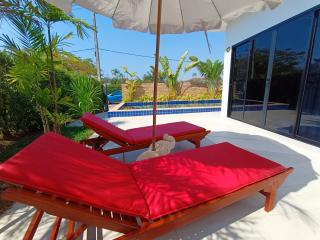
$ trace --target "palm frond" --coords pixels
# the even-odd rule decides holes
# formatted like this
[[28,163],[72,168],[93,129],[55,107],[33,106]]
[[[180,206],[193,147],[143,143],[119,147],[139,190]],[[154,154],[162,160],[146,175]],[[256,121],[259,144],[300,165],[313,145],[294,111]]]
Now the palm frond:
[[6,34],[2,34],[4,35],[0,36],[0,40],[3,44],[4,48],[6,48],[9,52],[13,53],[17,53],[16,52],[21,50],[19,46],[15,43],[15,41]]
[[179,75],[185,61],[187,56],[189,53],[189,51],[185,51],[183,55],[181,56],[179,61],[174,75],[174,79],[177,81],[178,81]]

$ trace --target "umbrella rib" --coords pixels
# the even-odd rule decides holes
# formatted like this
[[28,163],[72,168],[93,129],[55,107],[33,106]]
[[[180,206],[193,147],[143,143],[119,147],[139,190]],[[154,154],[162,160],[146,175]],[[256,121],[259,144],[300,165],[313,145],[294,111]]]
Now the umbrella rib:
[[152,7],[152,0],[150,0],[150,7],[149,14],[148,25],[148,29],[151,33],[150,24],[151,15]]
[[183,31],[185,30],[184,27],[185,29],[184,19],[182,10],[181,1],[182,0],[179,0],[179,4],[181,16],[182,22]]
[[220,13],[216,5],[213,0],[211,0],[211,2],[218,14],[220,19],[221,22],[222,20],[222,18]]
[[113,19],[116,12],[118,8],[120,1],[121,0],[118,0],[116,7],[113,13],[111,18]]

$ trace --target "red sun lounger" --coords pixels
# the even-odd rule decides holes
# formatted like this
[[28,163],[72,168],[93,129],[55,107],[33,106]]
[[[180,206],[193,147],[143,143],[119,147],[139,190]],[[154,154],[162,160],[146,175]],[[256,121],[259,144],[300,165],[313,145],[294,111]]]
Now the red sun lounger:
[[[98,137],[82,141],[82,144],[90,146],[94,149],[102,152],[107,155],[112,155],[114,154],[132,151],[149,147],[152,141],[152,126],[123,130],[90,113],[85,113],[81,118],[81,120],[85,126],[95,131],[100,136]],[[200,145],[200,142],[210,131],[187,122],[176,122],[172,123],[157,125],[157,140],[162,139],[164,134],[168,134],[175,137],[176,141],[182,141],[187,140],[195,145],[197,149]],[[113,149],[103,150],[103,146],[109,142],[111,141],[121,146]]]
[[265,210],[270,211],[275,206],[276,193],[279,187],[293,170],[259,156],[228,143],[223,143],[197,149],[190,150],[137,162],[130,164],[125,164],[56,134],[47,133],[36,140],[0,166],[0,180],[7,182],[9,187],[3,192],[2,197],[7,200],[15,201],[34,206],[37,210],[28,228],[24,239],[29,240],[33,238],[43,214],[46,213],[56,216],[56,220],[52,227],[50,239],[56,239],[62,218],[68,220],[67,240],[75,239],[86,230],[87,226],[94,226],[123,233],[118,239],[153,239],[191,222],[199,218],[258,192],[262,193],[266,197]]

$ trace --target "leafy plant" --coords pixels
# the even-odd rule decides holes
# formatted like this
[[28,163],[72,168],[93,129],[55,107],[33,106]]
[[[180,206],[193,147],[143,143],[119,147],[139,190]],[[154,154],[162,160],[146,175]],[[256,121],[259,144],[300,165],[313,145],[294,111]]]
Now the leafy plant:
[[158,101],[160,101],[165,102],[170,100],[169,95],[161,95],[158,97]]
[[50,130],[50,126],[48,116],[49,109],[51,104],[51,94],[49,89],[45,86],[44,82],[46,78],[47,71],[45,62],[41,61],[41,53],[36,51],[19,51],[19,50],[15,52],[14,65],[7,74],[8,80],[11,84],[15,85],[20,92],[29,99],[34,105],[41,118],[44,133]]
[[214,62],[209,59],[208,59],[204,62],[200,61],[200,63],[194,56],[193,61],[194,61],[198,62],[197,67],[201,75],[206,79],[209,95],[214,98],[219,98],[221,94],[222,86],[222,80],[221,76],[223,71],[224,66],[222,62],[218,60],[214,61]]
[[[155,68],[154,66],[150,66],[150,70],[145,74],[143,75],[142,80],[144,82],[153,82],[154,80],[154,74]],[[158,74],[158,80],[161,84],[161,82],[165,82],[166,77],[164,72],[159,69]]]
[[149,102],[153,101],[153,96],[149,95],[144,95],[135,100],[138,102]]
[[18,35],[16,42],[7,35],[2,35],[1,39],[7,49],[12,52],[16,53],[23,50],[29,52],[34,51],[38,53],[41,52],[39,56],[45,63],[47,70],[47,79],[49,83],[49,87],[51,100],[51,104],[50,108],[54,131],[59,131],[59,125],[61,113],[58,113],[58,91],[55,72],[55,65],[57,64],[56,57],[61,51],[61,46],[65,45],[65,39],[66,40],[73,36],[71,32],[63,36],[60,36],[52,32],[52,28],[54,24],[59,22],[70,23],[75,27],[77,34],[80,38],[87,36],[86,29],[93,29],[92,27],[80,19],[74,18],[64,13],[63,11],[44,1],[40,0],[29,1],[25,0],[7,0],[4,5],[0,5],[0,9],[4,10],[6,14],[3,17],[12,24]]
[[121,82],[120,80],[112,79],[108,81],[107,90],[108,90],[108,94],[109,94],[115,91],[121,90]]
[[82,76],[75,79],[71,81],[70,88],[70,95],[72,96],[73,102],[70,106],[73,115],[77,117],[82,116],[86,112],[95,112],[102,109],[102,87],[100,83],[95,79],[87,77]]
[[134,100],[135,95],[138,85],[138,80],[126,80],[125,83],[125,88],[127,89],[127,93],[128,95],[126,99],[125,100],[125,101],[129,101],[129,102]]
[[125,76],[123,72],[117,68],[115,68],[111,70],[111,77],[103,77],[105,78],[101,79],[107,83],[107,88],[108,94],[109,94],[115,91],[120,90],[121,90],[121,85],[125,80]]
[[7,81],[7,75],[10,69],[14,63],[12,58],[8,54],[4,52],[0,52],[0,139],[14,138],[26,133],[28,133],[39,130],[40,119],[33,105],[28,98],[18,91],[16,87],[11,84]]
[[[165,76],[165,82],[169,90],[169,95],[170,99],[175,99],[181,92],[182,84],[179,80],[179,76],[187,57],[189,53],[187,50],[180,58],[177,67],[174,72],[171,70],[169,60],[166,56],[164,57],[160,57],[160,63],[162,67],[162,71],[164,76]],[[198,62],[194,61],[191,61],[191,63],[184,67],[184,72],[188,72],[189,71],[193,68],[197,66]]]
[[129,71],[128,67],[124,66],[123,65],[123,70],[127,76],[128,78],[129,79],[125,81],[125,87],[127,90],[127,96],[125,100],[126,101],[133,101],[135,96],[136,91],[139,83],[139,77],[138,79],[137,74],[138,73]]
[[138,80],[139,78],[137,77],[137,73],[135,72],[133,72],[129,71],[128,67],[124,66],[122,67],[125,74],[127,74],[127,78],[131,80],[135,80],[133,79]]
[[[97,71],[94,64],[93,65],[92,59],[88,58],[86,59],[82,59],[70,53],[64,52],[61,53],[56,55],[56,62],[58,63],[55,70],[56,70],[56,75],[58,70],[64,70],[75,73],[79,75],[83,75],[92,77],[96,77]],[[58,80],[58,77],[56,76],[57,80]]]

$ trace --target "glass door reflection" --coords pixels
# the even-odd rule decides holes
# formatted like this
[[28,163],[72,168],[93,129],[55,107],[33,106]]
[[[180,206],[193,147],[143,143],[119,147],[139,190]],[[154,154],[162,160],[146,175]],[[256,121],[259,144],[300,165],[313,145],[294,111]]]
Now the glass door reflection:
[[310,64],[306,82],[305,89],[303,97],[301,117],[298,132],[298,136],[314,141],[320,142],[320,32],[319,13],[318,16],[316,31]]

